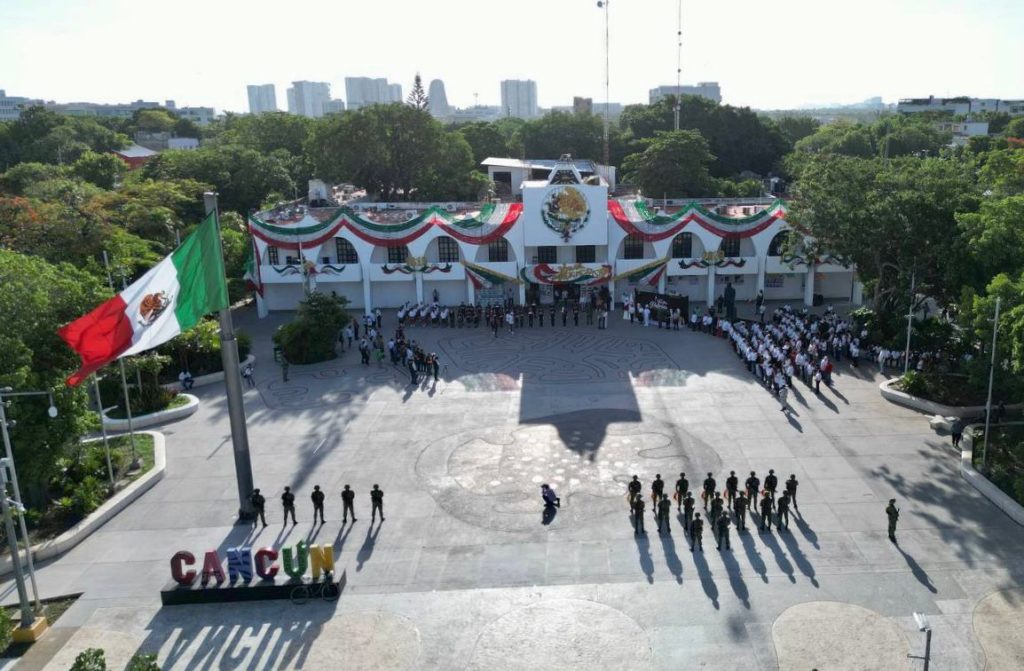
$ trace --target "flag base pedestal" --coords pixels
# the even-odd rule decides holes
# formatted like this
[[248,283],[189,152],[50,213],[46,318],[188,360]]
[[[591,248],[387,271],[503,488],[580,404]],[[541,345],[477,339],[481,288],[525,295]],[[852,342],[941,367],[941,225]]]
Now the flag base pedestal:
[[29,627],[16,627],[12,633],[12,639],[14,643],[32,643],[38,640],[48,628],[48,620],[44,617],[37,617]]

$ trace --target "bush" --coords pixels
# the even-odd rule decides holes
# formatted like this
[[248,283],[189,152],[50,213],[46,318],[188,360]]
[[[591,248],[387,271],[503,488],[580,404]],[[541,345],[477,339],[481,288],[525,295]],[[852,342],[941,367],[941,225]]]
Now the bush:
[[71,671],[106,671],[107,668],[105,658],[105,654],[102,649],[94,648],[89,648],[80,653],[76,658],[70,670]]
[[[179,372],[188,369],[194,377],[223,371],[221,350],[219,321],[215,319],[207,319],[158,348],[160,353],[170,358],[159,374],[159,380],[163,383],[177,382]],[[243,331],[237,331],[236,340],[240,361],[245,359],[251,351],[251,337]]]
[[5,608],[0,608],[0,651],[4,650],[11,644],[13,623],[12,622],[9,611]]
[[152,653],[140,654],[133,655],[125,671],[161,671],[156,659],[156,654]]
[[278,328],[273,337],[273,341],[282,351],[287,361],[294,364],[305,364],[323,361],[334,358],[337,338],[344,324],[348,323],[349,317],[344,308],[345,298],[313,293],[300,304],[295,320]]

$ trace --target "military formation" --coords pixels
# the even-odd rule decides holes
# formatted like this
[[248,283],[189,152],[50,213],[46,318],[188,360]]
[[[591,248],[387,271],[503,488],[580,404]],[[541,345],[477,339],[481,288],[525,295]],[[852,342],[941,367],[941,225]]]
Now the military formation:
[[[255,488],[248,498],[253,508],[253,527],[261,523],[264,528],[268,526],[266,515],[266,499],[262,494],[260,488]],[[286,527],[290,518],[293,525],[297,525],[296,512],[296,497],[289,486],[285,486],[280,497],[284,523]],[[313,523],[322,525],[326,522],[324,516],[326,496],[319,485],[315,485],[310,495],[313,511]],[[343,507],[343,525],[348,523],[348,519],[350,515],[353,523],[357,521],[354,507],[355,493],[349,484],[345,484],[340,492],[340,496]],[[378,484],[374,484],[370,490],[371,524],[375,522],[379,513],[381,522],[384,522],[383,501],[384,492],[380,488]]]

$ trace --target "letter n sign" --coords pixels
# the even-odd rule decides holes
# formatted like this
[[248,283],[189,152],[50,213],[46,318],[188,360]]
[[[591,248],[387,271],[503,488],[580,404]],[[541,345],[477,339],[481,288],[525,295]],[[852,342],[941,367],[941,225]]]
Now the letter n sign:
[[228,579],[231,584],[239,580],[243,582],[250,582],[253,577],[253,561],[251,547],[245,547],[227,548]]

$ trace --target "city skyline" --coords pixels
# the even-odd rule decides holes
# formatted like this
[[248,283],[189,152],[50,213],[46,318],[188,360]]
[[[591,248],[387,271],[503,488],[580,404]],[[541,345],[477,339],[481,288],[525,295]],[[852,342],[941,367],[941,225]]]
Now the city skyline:
[[[26,7],[0,7],[0,38],[6,46],[7,62],[19,64],[0,74],[0,85],[13,95],[61,101],[120,102],[171,98],[224,111],[247,112],[246,84],[273,83],[280,91],[296,80],[323,81],[340,91],[346,76],[384,77],[409,89],[414,75],[444,80],[450,106],[500,105],[500,80],[536,80],[540,108],[570,104],[574,96],[592,97],[596,105],[604,101],[604,15],[591,0],[573,0],[557,4],[525,0],[501,17],[504,36],[528,36],[531,48],[506,57],[467,58],[459,35],[478,32],[480,18],[469,0],[445,0],[431,4],[399,0],[345,9],[317,0],[299,0],[287,9],[257,8],[235,2],[210,4],[184,0],[174,16],[156,15],[154,9],[118,0],[99,0],[85,7],[67,0],[45,0]],[[807,0],[782,0],[769,6],[746,0],[729,5],[683,6],[682,82],[720,81],[724,103],[765,109],[795,108],[822,101],[850,103],[877,96],[891,102],[901,97],[963,95],[999,98],[1024,98],[1015,66],[1024,60],[1024,43],[1014,36],[1024,22],[1024,4],[1009,0],[983,0],[966,8],[949,0],[867,0],[842,16],[844,31],[829,30],[836,15]],[[651,0],[640,6],[612,3],[610,99],[625,104],[646,102],[649,89],[676,83],[676,0]],[[295,16],[314,16],[315,25],[349,25],[355,13],[362,23],[387,22],[387,32],[337,29],[347,47],[340,53],[329,36],[305,35],[299,49],[294,38],[271,37],[267,27],[284,25]],[[971,58],[922,59],[914,35],[955,35],[958,43],[972,45]],[[149,51],[144,59],[127,59],[122,42],[98,39],[104,34],[134,34],[145,24],[148,42],[164,48]],[[446,17],[439,44],[428,50],[421,49],[423,26],[434,25],[438,16]],[[571,31],[571,59],[553,57],[565,47],[567,30]],[[195,48],[175,48],[185,34]],[[234,25],[229,38],[218,26]],[[40,51],[39,44],[58,45]],[[119,76],[109,76],[114,63]],[[642,38],[644,50],[633,47]]]

